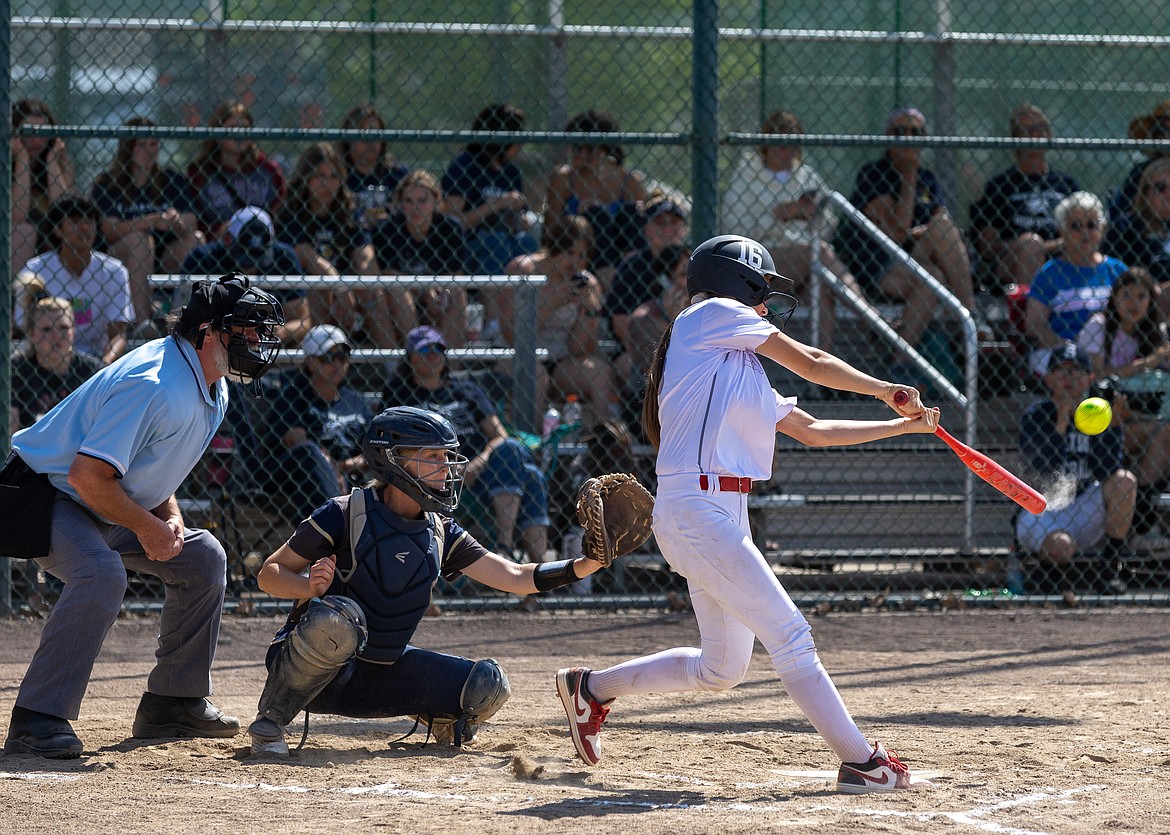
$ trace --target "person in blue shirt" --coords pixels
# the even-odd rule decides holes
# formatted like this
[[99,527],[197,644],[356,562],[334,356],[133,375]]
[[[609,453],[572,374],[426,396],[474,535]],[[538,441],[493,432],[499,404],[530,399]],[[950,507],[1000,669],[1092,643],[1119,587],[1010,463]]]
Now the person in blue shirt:
[[[411,170],[393,156],[384,140],[340,140],[336,145],[346,169],[345,186],[357,199],[359,220],[363,228],[371,230],[391,215],[395,203],[395,197],[399,184]],[[387,124],[380,112],[371,104],[359,104],[351,108],[343,117],[340,127],[346,130],[387,130]]]
[[[240,725],[208,701],[226,579],[226,557],[223,547],[208,531],[186,528],[174,493],[204,453],[224,417],[228,398],[227,378],[254,383],[270,368],[280,347],[274,329],[281,322],[280,305],[273,296],[249,286],[244,275],[197,283],[189,303],[172,319],[170,336],[146,343],[95,374],[33,426],[17,433],[0,484],[41,478],[43,518],[14,522],[37,530],[17,532],[42,569],[64,583],[60,598],[47,620],[37,650],[20,685],[5,744],[8,753],[64,759],[80,757],[84,747],[69,722],[77,718],[92,670],[106,635],[119,614],[127,585],[127,568],[159,578],[166,587],[155,662],[133,724],[134,737],[233,737]],[[5,490],[0,511],[12,527],[12,491]],[[5,548],[11,548],[12,531],[5,531]]]
[[1093,314],[1105,308],[1116,280],[1126,269],[1126,265],[1117,259],[1102,254],[1101,247],[1106,227],[1105,210],[1101,201],[1090,192],[1078,191],[1063,199],[1054,212],[1063,242],[1062,254],[1049,261],[1038,271],[1029,288],[1025,310],[1026,333],[1033,349],[1028,359],[1029,368],[1037,375],[1044,375],[1051,350],[1067,341],[1075,341],[1080,331]]

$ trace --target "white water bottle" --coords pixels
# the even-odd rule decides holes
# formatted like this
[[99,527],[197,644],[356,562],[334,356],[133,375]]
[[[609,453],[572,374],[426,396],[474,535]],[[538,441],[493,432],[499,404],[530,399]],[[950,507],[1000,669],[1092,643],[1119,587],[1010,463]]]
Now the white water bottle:
[[566,440],[575,440],[578,436],[581,429],[582,413],[582,406],[578,397],[575,393],[567,395],[565,404],[561,413],[561,418],[562,422],[568,429]]
[[550,404],[543,416],[542,421],[542,438],[547,440],[560,424],[561,420],[560,412],[556,408]]

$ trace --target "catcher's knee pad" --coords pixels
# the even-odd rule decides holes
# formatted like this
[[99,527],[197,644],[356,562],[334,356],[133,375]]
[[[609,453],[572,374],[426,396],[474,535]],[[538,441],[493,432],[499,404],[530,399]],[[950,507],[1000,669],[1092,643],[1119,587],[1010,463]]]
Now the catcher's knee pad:
[[308,609],[281,646],[270,671],[259,705],[259,714],[283,726],[287,724],[329,684],[343,667],[364,648],[367,634],[364,614],[358,605],[344,596],[328,596],[310,602]]
[[413,716],[416,720],[428,726],[430,732],[438,742],[458,746],[473,739],[480,724],[490,718],[504,705],[511,695],[510,685],[504,671],[494,659],[484,659],[474,663],[463,686],[460,696],[461,713],[457,716],[438,714]]
[[310,601],[308,609],[288,639],[294,652],[324,665],[339,665],[356,655],[364,648],[368,635],[364,612],[355,602],[345,596],[332,595]]
[[481,723],[491,717],[504,705],[511,695],[510,685],[504,671],[495,659],[486,659],[475,662],[464,684],[460,698],[461,706],[468,720],[473,723]]

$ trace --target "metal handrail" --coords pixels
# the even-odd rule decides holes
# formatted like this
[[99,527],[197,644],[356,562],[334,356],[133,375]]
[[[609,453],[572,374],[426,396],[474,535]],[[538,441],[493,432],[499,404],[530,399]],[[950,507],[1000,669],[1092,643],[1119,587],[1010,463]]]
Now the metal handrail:
[[[927,271],[842,194],[828,190],[818,197],[811,229],[810,272],[817,280],[810,282],[810,314],[814,345],[819,339],[819,319],[821,283],[825,283],[852,308],[889,344],[906,355],[910,360],[946,398],[954,402],[964,413],[964,440],[974,446],[977,426],[978,356],[979,349],[977,329],[972,315],[952,292]],[[924,285],[923,292],[933,292],[958,319],[963,331],[964,377],[965,392],[961,392],[913,347],[908,344],[871,306],[848,287],[822,263],[820,251],[827,227],[828,210],[831,206],[876,242],[891,258],[911,271]],[[975,476],[967,469],[964,480],[964,549],[971,552],[974,545]]]

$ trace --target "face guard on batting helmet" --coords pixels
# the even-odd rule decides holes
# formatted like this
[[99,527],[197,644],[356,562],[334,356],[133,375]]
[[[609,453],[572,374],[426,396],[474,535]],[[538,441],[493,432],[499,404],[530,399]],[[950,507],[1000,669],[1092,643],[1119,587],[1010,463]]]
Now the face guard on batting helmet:
[[[450,513],[458,506],[467,458],[458,452],[459,444],[458,435],[450,422],[438,413],[414,407],[391,407],[372,419],[361,444],[370,475],[396,487],[416,501],[424,511]],[[418,477],[419,469],[434,465],[433,459],[423,458],[418,452],[429,449],[447,450],[440,484]],[[414,472],[406,466],[415,461]]]
[[723,235],[709,239],[694,249],[687,266],[687,290],[690,297],[701,292],[734,299],[753,308],[766,302],[771,312],[766,318],[778,327],[782,327],[796,306],[798,300],[789,293],[793,285],[792,280],[778,274],[772,257],[764,246],[752,239],[737,235]]

